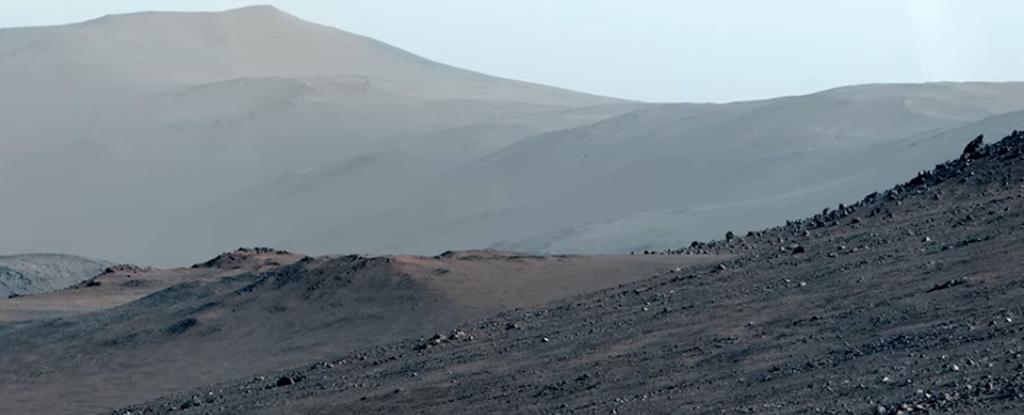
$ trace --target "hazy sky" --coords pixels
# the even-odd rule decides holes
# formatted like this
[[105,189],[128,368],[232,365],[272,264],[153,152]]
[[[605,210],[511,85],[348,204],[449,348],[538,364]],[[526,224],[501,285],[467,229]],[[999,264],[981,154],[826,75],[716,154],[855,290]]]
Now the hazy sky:
[[1,0],[0,27],[60,24],[84,20],[107,14],[151,10],[220,10],[255,4],[270,4],[304,19],[366,35],[438,61],[499,76],[559,86],[587,92],[652,101],[727,101],[806,93],[842,85],[876,82],[911,82],[945,80],[1024,80],[1018,69],[1024,66],[1019,19],[1024,15],[1024,2],[1017,0],[868,0],[846,1],[806,0],[636,0],[629,2],[618,0],[265,0],[261,2],[230,0]]

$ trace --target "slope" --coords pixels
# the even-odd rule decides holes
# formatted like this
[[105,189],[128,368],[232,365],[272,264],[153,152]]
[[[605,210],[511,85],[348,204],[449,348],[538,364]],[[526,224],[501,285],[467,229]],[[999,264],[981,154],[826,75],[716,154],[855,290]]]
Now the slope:
[[[811,95],[719,105],[666,105],[637,111],[588,125],[531,137],[419,183],[406,196],[416,204],[401,204],[304,239],[293,238],[277,244],[308,251],[430,252],[440,246],[463,248],[482,246],[533,253],[598,253],[669,247],[718,234],[722,228],[755,229],[797,214],[812,214],[820,206],[834,205],[850,192],[864,193],[891,185],[900,178],[931,166],[935,158],[952,151],[947,141],[930,141],[924,138],[992,116],[1024,109],[1024,83],[940,83],[915,85],[871,85],[835,89]],[[902,142],[915,139],[915,148],[904,148]],[[347,235],[368,235],[356,242]]]
[[66,288],[102,273],[105,269],[113,264],[105,261],[60,254],[25,254],[19,255],[0,256],[0,298],[42,293]]
[[[6,229],[0,243],[3,252],[61,251],[164,266],[205,255],[207,246],[190,252],[186,240],[175,240],[169,250],[151,246],[155,239],[173,229],[168,218],[183,218],[285,177],[321,170],[398,148],[431,148],[432,159],[415,163],[449,165],[537,133],[585,124],[637,108],[633,103],[493,77],[443,65],[362,36],[306,22],[270,7],[255,7],[216,13],[144,13],[111,16],[71,25],[0,30],[0,145],[13,150],[0,153],[0,227]],[[368,188],[393,187],[413,177],[397,168],[404,158],[384,164],[397,172],[370,184]],[[226,219],[218,214],[202,218],[214,222]],[[227,248],[217,240],[217,251]]]
[[665,270],[708,262],[714,256],[534,257],[490,251],[451,252],[435,257],[363,257],[357,256],[303,257],[272,250],[233,251],[187,269],[150,270],[128,267],[103,275],[74,290],[0,301],[0,321],[21,321],[0,325],[0,364],[6,374],[0,381],[0,413],[31,413],[66,414],[92,413],[180,391],[197,385],[225,381],[302,363],[324,356],[411,337],[426,337],[457,324],[515,308],[535,306],[548,301],[634,281]]
[[[1017,133],[992,146],[971,142],[959,157],[890,190],[808,218],[744,236],[696,244],[683,253],[737,251],[744,255],[720,264],[696,267],[681,274],[664,274],[611,289],[452,327],[473,339],[423,349],[412,339],[383,347],[363,348],[325,358],[335,366],[297,367],[267,373],[268,379],[217,384],[123,409],[138,413],[179,409],[184,413],[325,414],[341,411],[361,413],[721,413],[796,414],[1019,413],[1024,393],[1020,340],[1022,311],[1017,297],[1024,222],[1024,134]],[[287,376],[289,382],[273,384],[279,376]]]

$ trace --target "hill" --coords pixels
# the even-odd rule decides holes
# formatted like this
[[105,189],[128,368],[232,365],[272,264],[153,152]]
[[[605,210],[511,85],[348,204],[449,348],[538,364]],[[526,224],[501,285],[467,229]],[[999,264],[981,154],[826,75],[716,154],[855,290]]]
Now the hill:
[[79,283],[100,274],[108,267],[115,264],[105,261],[60,254],[25,254],[17,255],[0,256],[0,298],[41,293],[63,289]]
[[[387,162],[390,174],[360,186],[354,195],[408,181],[419,173],[416,166],[452,165],[533,134],[585,124],[645,105],[493,77],[443,65],[365,37],[306,22],[271,7],[255,7],[215,13],[144,13],[110,16],[71,25],[0,30],[0,126],[0,145],[14,150],[0,153],[0,191],[6,213],[1,220],[0,252],[60,251],[165,266],[194,260],[227,247],[259,243],[255,239],[225,246],[222,239],[190,251],[188,240],[175,240],[171,250],[152,246],[158,236],[174,229],[167,221],[236,197],[253,188],[271,188],[270,183],[333,165],[351,163],[402,150],[402,157]],[[202,218],[231,225],[230,214]],[[403,164],[410,152],[430,154],[423,158]]]
[[[528,138],[414,184],[400,194],[415,204],[397,203],[370,216],[329,228],[305,239],[293,238],[273,242],[280,246],[307,251],[427,252],[437,246],[465,249],[482,246],[531,253],[622,253],[634,250],[665,249],[721,234],[721,229],[752,230],[840,203],[849,193],[858,194],[887,188],[907,176],[927,168],[963,146],[971,135],[961,133],[1011,116],[1004,115],[1024,108],[1024,83],[946,83],[915,85],[876,85],[842,88],[804,96],[719,105],[668,105],[644,109],[581,127],[565,129]],[[332,222],[325,216],[303,216],[321,225]],[[346,236],[355,234],[368,236],[354,240]]]
[[124,409],[134,413],[178,408],[187,413],[418,413],[746,413],[773,414],[817,413],[854,414],[963,413],[1018,414],[1024,395],[1020,341],[1021,310],[1015,293],[1020,284],[1023,215],[1024,133],[1016,133],[991,146],[973,139],[960,156],[891,189],[785,225],[693,245],[679,253],[740,252],[738,257],[673,273],[660,274],[621,286],[450,327],[461,341],[443,341],[425,349],[417,338],[354,350],[321,360],[332,365],[302,366],[268,372],[255,379],[215,384]]
[[307,22],[268,6],[213,13],[143,13],[109,16],[70,25],[0,30],[0,91],[0,146],[17,150],[0,153],[1,252],[62,252],[165,267],[191,262],[235,246],[266,245],[317,255],[340,252],[429,255],[445,249],[491,248],[534,253],[614,253],[670,247],[719,234],[720,227],[755,229],[838,202],[844,195],[882,188],[931,165],[934,154],[947,154],[950,143],[928,141],[927,136],[964,137],[955,131],[987,118],[1024,110],[1024,88],[1018,83],[943,83],[912,85],[862,85],[769,100],[720,104],[647,104],[602,97],[494,77],[445,65],[363,36]]
[[491,251],[450,252],[436,257],[384,257],[342,256],[306,257],[276,250],[259,248],[232,251],[186,269],[149,269],[130,266],[118,267],[71,290],[0,301],[0,363],[6,375],[0,380],[1,413],[81,414],[99,412],[195,387],[305,363],[326,356],[414,337],[426,345],[429,338],[460,322],[473,321],[507,310],[536,306],[548,301],[615,286],[669,270],[712,261],[714,256],[538,257]]

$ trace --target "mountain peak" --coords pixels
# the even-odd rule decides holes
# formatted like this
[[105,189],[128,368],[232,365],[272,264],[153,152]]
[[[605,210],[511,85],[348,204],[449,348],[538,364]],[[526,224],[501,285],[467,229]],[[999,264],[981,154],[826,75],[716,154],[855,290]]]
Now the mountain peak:
[[294,17],[294,16],[272,5],[253,5],[244,7],[226,10],[218,13],[233,15],[255,15],[263,17],[275,16],[282,17]]
[[132,20],[145,17],[161,19],[181,17],[182,16],[219,16],[246,19],[293,19],[298,20],[298,18],[272,5],[254,5],[245,7],[209,12],[179,11],[146,11],[130,13],[114,14],[109,14],[86,22],[100,23],[100,22]]

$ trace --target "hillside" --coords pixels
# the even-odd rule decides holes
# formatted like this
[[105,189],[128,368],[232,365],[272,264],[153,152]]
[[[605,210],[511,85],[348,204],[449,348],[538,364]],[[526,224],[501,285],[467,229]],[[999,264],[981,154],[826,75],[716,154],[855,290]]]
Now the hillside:
[[312,254],[349,253],[432,255],[447,249],[491,248],[536,253],[614,253],[670,247],[718,234],[720,228],[755,229],[838,202],[845,194],[878,190],[931,165],[933,157],[964,143],[929,141],[928,137],[960,137],[957,129],[1024,108],[1024,87],[1018,83],[961,83],[862,85],[769,100],[720,104],[652,104],[632,102],[487,76],[440,63],[354,33],[306,22],[271,7],[252,7],[215,13],[162,12],[112,15],[67,26],[0,29],[0,145],[12,150],[0,153],[0,253],[61,252],[166,267],[194,261],[235,246],[266,245]]
[[0,381],[0,414],[46,413],[51,414],[94,413],[211,383],[220,382],[309,362],[325,356],[411,338],[428,338],[460,322],[473,321],[502,312],[624,284],[669,270],[712,261],[714,256],[537,257],[490,251],[451,252],[435,257],[381,257],[343,256],[306,257],[275,250],[257,248],[232,251],[189,268],[155,269],[122,266],[67,291],[0,300],[0,365],[6,374]]
[[50,254],[25,254],[19,255],[0,256],[0,299],[15,296],[41,293],[59,290],[72,286],[102,273],[106,268],[115,264],[105,261],[79,257],[70,255]]
[[798,414],[1019,413],[1024,395],[1020,341],[1022,311],[1017,296],[1024,221],[1024,133],[1015,133],[992,146],[972,140],[959,157],[898,186],[785,225],[693,245],[675,255],[643,255],[652,258],[682,258],[701,252],[737,252],[739,257],[654,276],[621,286],[448,327],[458,341],[441,341],[429,348],[416,338],[334,354],[316,360],[331,364],[303,365],[262,373],[257,377],[206,386],[121,410],[139,414],[178,409],[181,413],[324,414],[342,411],[360,413],[721,413]]
[[[635,250],[668,248],[720,234],[722,227],[743,230],[756,229],[841,202],[846,195],[871,192],[892,186],[901,178],[927,168],[964,145],[969,136],[958,132],[997,122],[986,119],[1024,109],[1024,83],[945,83],[914,85],[877,85],[842,88],[810,95],[719,105],[667,105],[640,110],[582,127],[565,129],[528,138],[409,186],[401,195],[415,204],[399,204],[308,237],[271,241],[278,245],[308,251],[431,252],[439,247],[468,248],[482,246],[530,253],[622,253]],[[306,217],[321,225],[331,222],[327,217]],[[346,236],[355,234],[368,236],[354,240]]]
[[[383,162],[390,174],[360,186],[357,195],[407,182],[418,173],[415,166],[453,165],[533,134],[582,125],[645,106],[641,104],[493,77],[443,65],[365,37],[306,22],[271,7],[254,7],[215,13],[144,13],[110,16],[71,25],[0,30],[0,145],[9,150],[0,154],[0,196],[5,214],[0,220],[0,252],[59,251],[162,266],[197,260],[211,251],[260,242],[249,239],[225,246],[223,239],[190,251],[187,240],[175,240],[171,249],[153,249],[155,239],[173,229],[168,222],[286,178],[369,158],[381,153],[399,155]],[[201,219],[231,223],[219,214]],[[406,160],[428,149],[429,158]]]

